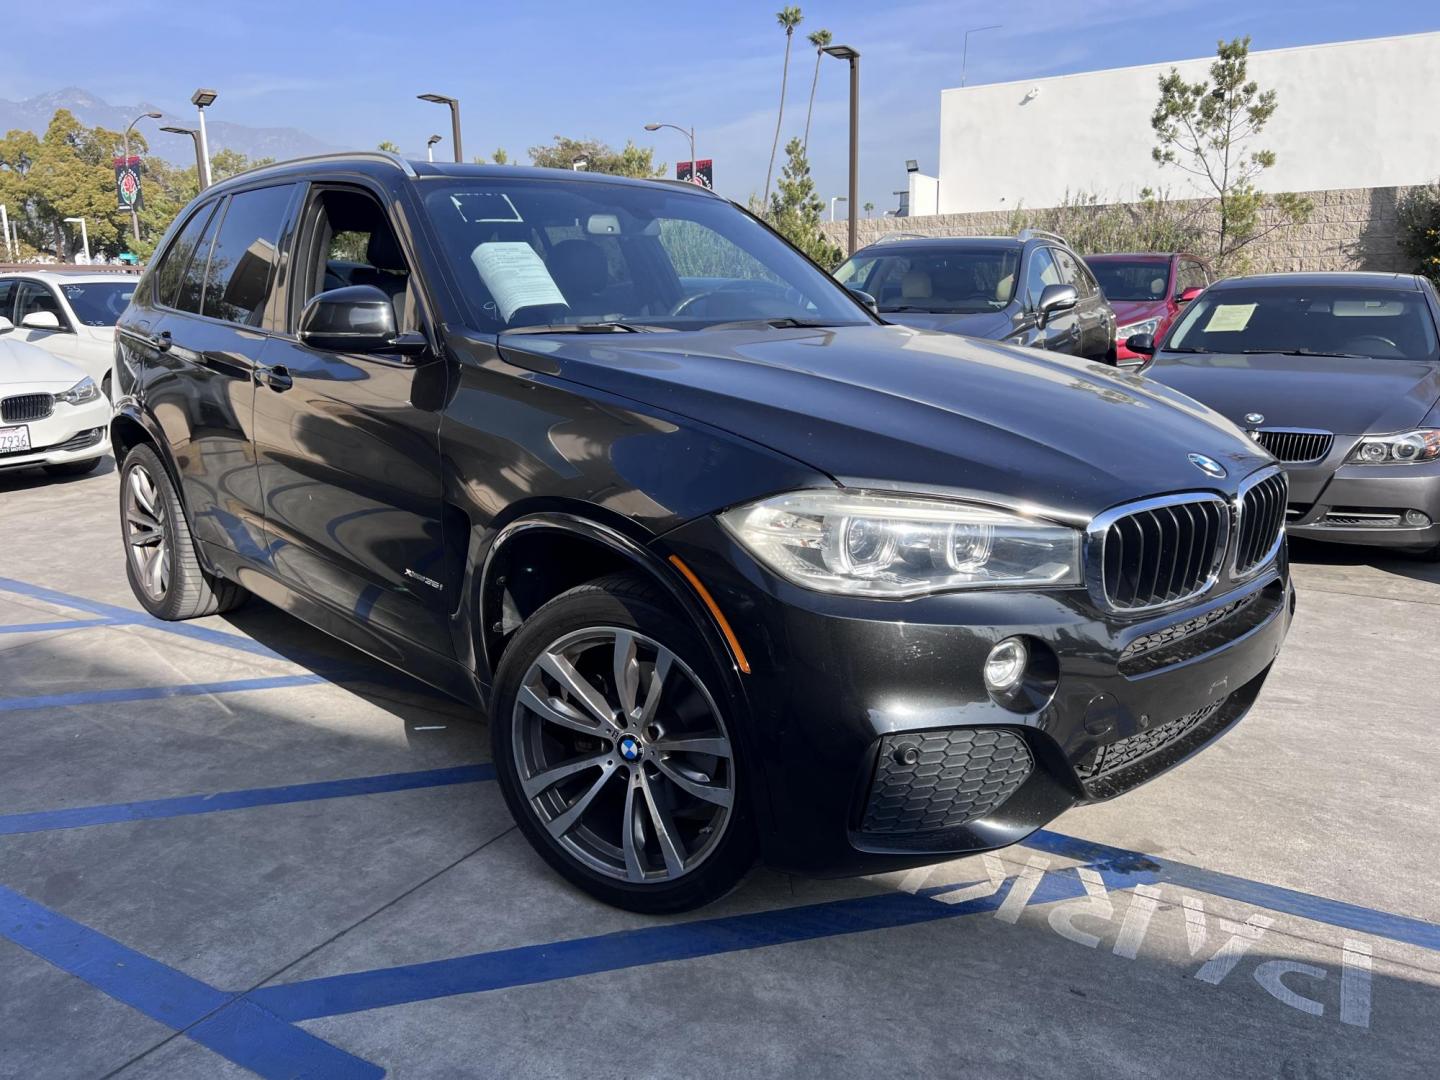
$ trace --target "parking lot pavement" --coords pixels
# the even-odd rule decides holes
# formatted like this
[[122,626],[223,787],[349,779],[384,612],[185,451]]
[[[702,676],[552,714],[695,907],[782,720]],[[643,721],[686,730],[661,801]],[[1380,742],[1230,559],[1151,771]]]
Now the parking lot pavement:
[[600,907],[556,880],[517,835],[491,778],[483,719],[256,602],[226,617],[163,625],[143,616],[128,592],[115,520],[115,472],[63,482],[28,474],[0,477],[0,963],[0,1075],[34,1077],[380,1077],[946,1074],[994,1077],[1433,1077],[1440,1052],[1439,750],[1430,734],[1440,706],[1435,670],[1440,565],[1306,546],[1295,549],[1300,605],[1290,643],[1251,717],[1196,760],[1113,803],[1074,810],[1018,848],[909,873],[835,883],[760,871],[718,906],[660,920]]

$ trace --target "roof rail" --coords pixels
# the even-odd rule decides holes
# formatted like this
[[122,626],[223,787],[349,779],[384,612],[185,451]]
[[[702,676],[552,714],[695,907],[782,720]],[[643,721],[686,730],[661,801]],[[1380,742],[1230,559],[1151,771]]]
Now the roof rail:
[[1060,235],[1052,231],[1033,228],[1025,228],[1020,231],[1017,238],[1023,241],[1027,241],[1031,239],[1046,239],[1069,245],[1067,241]]
[[407,177],[415,179],[418,175],[411,162],[399,155],[388,151],[357,150],[308,155],[269,163],[252,167],[216,183],[226,183],[240,177],[245,177],[268,170],[308,163],[335,162],[358,159],[384,162],[399,168]]

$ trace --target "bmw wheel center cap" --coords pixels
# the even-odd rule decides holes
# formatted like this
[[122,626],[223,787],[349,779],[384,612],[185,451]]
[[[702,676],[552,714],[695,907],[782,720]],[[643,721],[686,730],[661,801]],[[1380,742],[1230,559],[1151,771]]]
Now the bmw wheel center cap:
[[642,748],[640,742],[632,735],[627,734],[621,737],[617,745],[618,751],[623,759],[628,762],[635,762],[642,756]]

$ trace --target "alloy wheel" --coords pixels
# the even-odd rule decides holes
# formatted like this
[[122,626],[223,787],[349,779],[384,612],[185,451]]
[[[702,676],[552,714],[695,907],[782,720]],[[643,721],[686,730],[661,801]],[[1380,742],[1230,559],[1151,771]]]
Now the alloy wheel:
[[569,633],[548,646],[531,665],[521,683],[512,715],[512,743],[521,791],[543,827],[560,847],[586,866],[610,877],[636,884],[670,882],[691,872],[714,851],[732,818],[735,801],[735,765],[731,740],[715,703],[699,678],[669,649],[643,634],[619,627],[595,627]]
[[125,482],[125,539],[135,578],[150,598],[157,602],[163,601],[169,588],[171,571],[171,552],[165,501],[148,469],[144,465],[134,464],[128,471]]

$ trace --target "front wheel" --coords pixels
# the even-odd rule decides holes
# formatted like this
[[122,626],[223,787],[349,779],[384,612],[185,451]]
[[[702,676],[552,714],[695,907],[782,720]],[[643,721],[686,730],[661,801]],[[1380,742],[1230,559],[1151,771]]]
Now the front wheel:
[[736,887],[755,860],[756,840],[748,810],[749,784],[737,740],[718,698],[718,677],[693,627],[666,608],[663,595],[645,580],[620,574],[572,589],[544,605],[522,627],[506,651],[497,674],[491,714],[493,756],[500,785],[510,809],[530,843],[555,870],[593,896],[615,906],[648,913],[684,911],[711,902]]
[[152,616],[172,622],[224,612],[240,605],[248,594],[242,587],[207,572],[201,564],[178,495],[161,460],[151,447],[142,443],[131,449],[124,459],[120,481],[120,511],[128,580],[136,598]]

